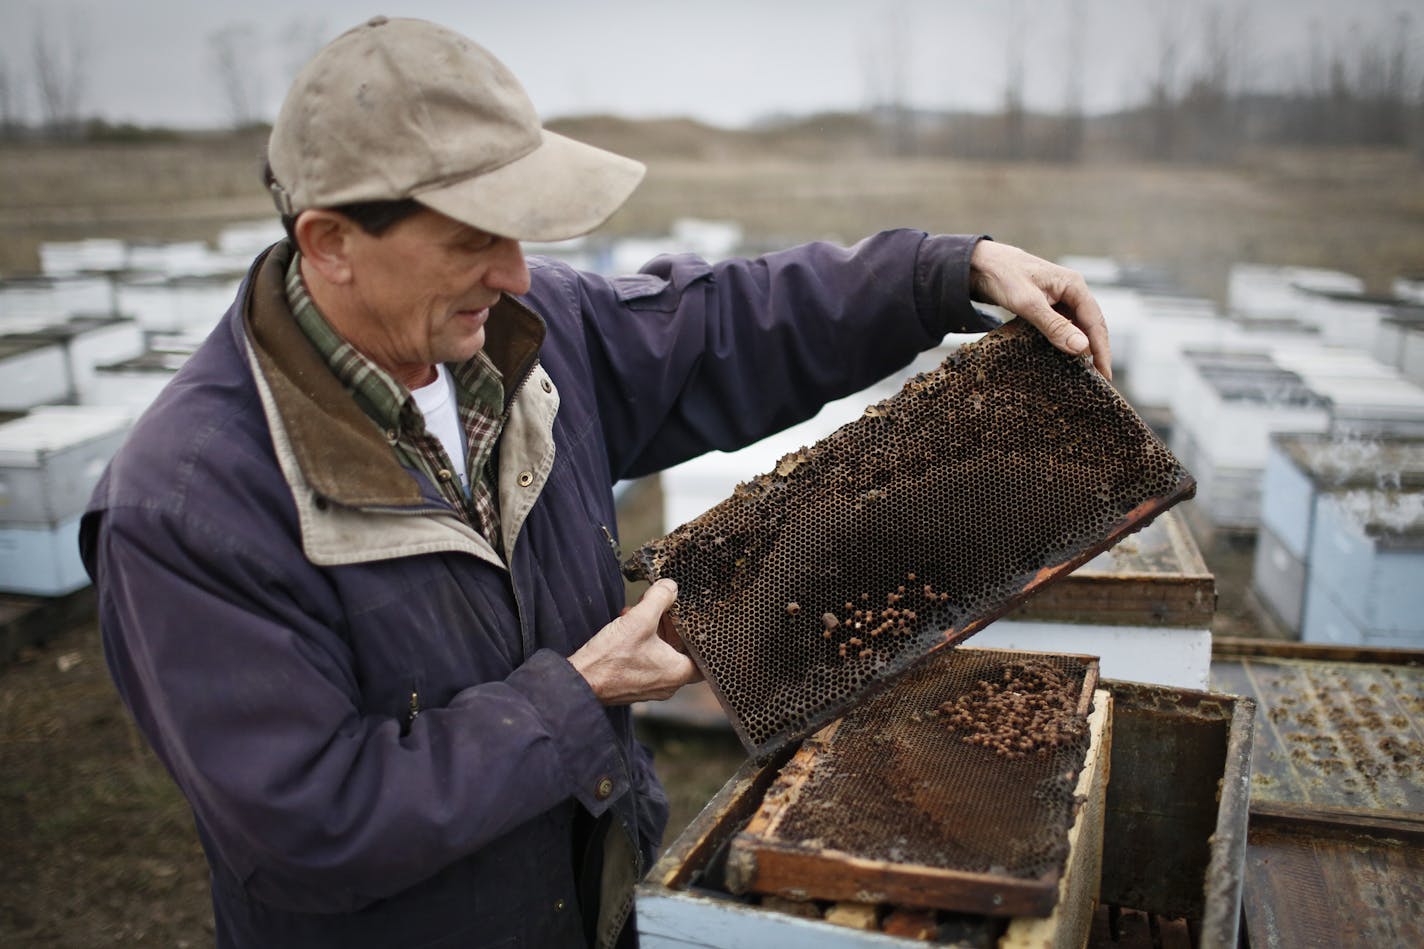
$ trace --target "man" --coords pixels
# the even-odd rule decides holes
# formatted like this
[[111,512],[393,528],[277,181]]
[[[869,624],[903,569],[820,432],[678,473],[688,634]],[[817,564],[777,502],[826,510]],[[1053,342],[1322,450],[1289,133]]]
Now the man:
[[665,798],[629,725],[628,702],[667,696],[697,675],[689,659],[657,632],[677,590],[663,580],[623,617],[610,485],[713,449],[733,449],[793,423],[899,367],[950,331],[985,328],[969,294],[1014,308],[1073,353],[1090,349],[1105,372],[1109,355],[1101,315],[1077,276],[1003,244],[889,231],[848,250],[820,244],[713,267],[690,257],[659,258],[637,277],[609,280],[522,255],[518,240],[568,238],[596,227],[623,202],[643,174],[639,164],[543,131],[517,80],[480,46],[428,22],[377,18],[335,39],[299,75],[271,132],[269,186],[292,236],[259,256],[224,320],[141,421],[97,488],[80,541],[98,590],[106,653],[124,700],[191,803],[210,866],[219,946],[549,946],[632,943],[631,886],[651,861],[666,821]]

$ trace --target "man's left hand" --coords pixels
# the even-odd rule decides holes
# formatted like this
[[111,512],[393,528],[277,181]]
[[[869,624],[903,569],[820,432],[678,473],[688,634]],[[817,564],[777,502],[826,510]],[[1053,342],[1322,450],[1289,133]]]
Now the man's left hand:
[[971,260],[970,288],[973,299],[1001,306],[1033,324],[1058,348],[1073,355],[1091,354],[1095,366],[1105,378],[1111,379],[1111,353],[1106,325],[1102,312],[1081,275],[1072,270],[1039,258],[1016,247],[986,239],[976,243]]

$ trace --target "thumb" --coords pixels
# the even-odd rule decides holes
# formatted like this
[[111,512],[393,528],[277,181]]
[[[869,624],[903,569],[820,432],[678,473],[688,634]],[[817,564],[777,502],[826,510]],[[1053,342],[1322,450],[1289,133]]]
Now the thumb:
[[1071,355],[1080,355],[1089,349],[1088,337],[1070,321],[1043,302],[1038,302],[1033,305],[1025,308],[1023,315],[1057,348]]
[[641,627],[656,628],[660,617],[670,609],[676,599],[678,590],[676,582],[668,578],[663,578],[654,583],[644,594],[637,604],[627,611],[626,618],[635,622]]

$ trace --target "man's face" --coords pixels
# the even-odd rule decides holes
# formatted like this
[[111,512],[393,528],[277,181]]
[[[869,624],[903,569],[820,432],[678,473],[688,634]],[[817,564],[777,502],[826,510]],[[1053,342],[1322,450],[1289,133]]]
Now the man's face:
[[342,329],[359,349],[411,388],[429,381],[435,363],[468,361],[483,347],[489,310],[503,292],[521,295],[529,290],[530,279],[519,242],[485,233],[425,208],[375,237],[356,229],[348,248],[352,277],[351,287],[352,323]]

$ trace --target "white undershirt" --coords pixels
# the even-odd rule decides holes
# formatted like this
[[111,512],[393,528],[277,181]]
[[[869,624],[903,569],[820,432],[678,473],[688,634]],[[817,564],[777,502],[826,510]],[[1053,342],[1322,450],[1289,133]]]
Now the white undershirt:
[[440,441],[458,476],[464,493],[468,496],[470,491],[466,468],[466,449],[464,432],[459,420],[453,378],[443,364],[437,364],[437,378],[428,385],[415,389],[411,393],[424,418],[427,430]]

